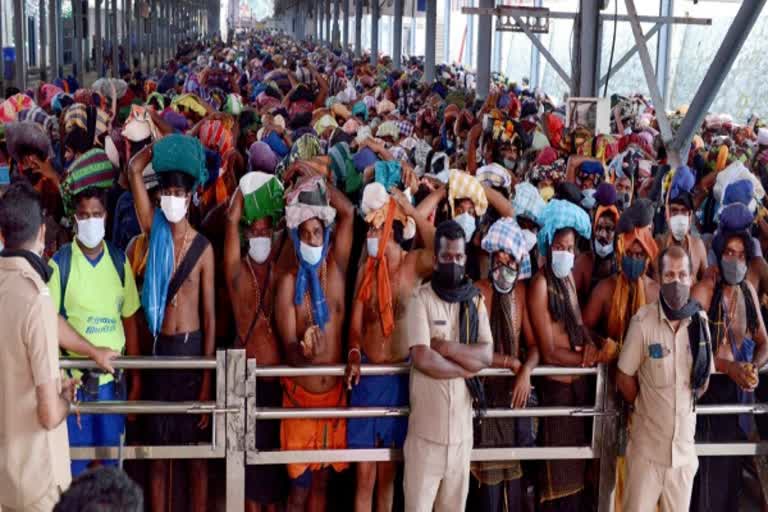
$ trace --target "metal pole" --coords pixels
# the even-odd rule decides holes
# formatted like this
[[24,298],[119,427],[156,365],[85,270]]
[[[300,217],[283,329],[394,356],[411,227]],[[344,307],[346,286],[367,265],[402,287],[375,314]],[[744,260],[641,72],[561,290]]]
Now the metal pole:
[[[492,39],[492,19],[491,15],[480,15],[478,23],[477,60],[476,66],[477,74],[477,81],[476,96],[478,100],[483,100],[488,96],[490,87],[490,74]],[[479,0],[479,6],[482,8],[494,8],[494,0]]]
[[344,15],[343,22],[343,47],[346,51],[349,47],[349,35],[350,25],[349,21],[350,17],[350,0],[343,0],[343,11]]
[[5,98],[5,76],[4,69],[5,65],[4,61],[4,57],[1,55],[3,47],[2,40],[3,42],[4,11],[4,10],[1,6],[0,9],[0,98]]
[[25,6],[23,0],[14,0],[14,16],[13,20],[14,34],[14,44],[16,49],[15,74],[15,78],[14,82],[17,88],[23,91],[26,89],[26,73],[27,73],[24,29],[26,25],[25,21]]
[[363,7],[363,0],[354,0],[356,13],[355,14],[355,56],[359,59],[362,55],[362,29]]
[[125,0],[125,10],[123,14],[125,20],[126,34],[124,39],[126,42],[126,48],[125,48],[127,64],[129,70],[133,70],[133,34],[136,30],[132,30],[133,12],[133,6],[131,0]]
[[112,45],[112,76],[115,78],[119,77],[119,65],[118,67],[119,53],[118,24],[117,13],[118,15],[118,5],[117,0],[112,0],[112,16],[111,21],[112,33],[112,37],[111,41]]
[[44,82],[48,80],[47,57],[47,33],[46,10],[46,0],[39,0],[39,22],[40,44],[40,79]]
[[[671,55],[672,34],[673,24],[663,24],[660,30],[658,38],[656,61],[656,73],[659,89],[664,100],[664,109],[669,103],[669,66]],[[660,16],[672,16],[674,12],[674,0],[660,0]]]
[[705,115],[714,100],[742,47],[766,3],[766,0],[744,0],[706,74],[675,137],[672,149],[679,155],[687,154],[693,135],[702,122]]
[[101,10],[101,0],[95,0],[95,39],[94,43],[95,63],[97,76],[101,76],[104,74],[103,65],[103,42]]
[[[451,35],[450,31],[451,9],[452,1],[446,1],[444,4],[444,59],[446,64],[451,64]],[[412,40],[415,41],[415,26],[411,33]]]
[[576,79],[577,95],[584,97],[594,97],[597,90],[597,81],[598,43],[601,26],[599,20],[600,0],[581,0],[579,16],[577,20],[579,27],[579,62],[579,74],[573,79]]
[[334,48],[339,48],[341,43],[340,28],[340,11],[341,9],[340,0],[334,0],[334,15],[333,22],[332,39],[332,43]]
[[155,68],[159,67],[161,63],[159,62],[160,56],[158,51],[159,39],[159,33],[158,4],[157,0],[151,0],[149,18],[149,26],[150,30],[149,37],[149,50],[147,53],[147,59]]
[[331,10],[331,0],[325,0],[325,21],[326,25],[325,30],[325,38],[326,42],[331,43],[332,38],[331,35],[331,27],[332,23]]
[[379,20],[380,14],[379,0],[371,0],[371,50],[370,61],[371,65],[376,66],[378,62],[379,52]]
[[49,26],[48,30],[50,38],[50,45],[49,47],[52,72],[52,77],[57,77],[59,74],[59,65],[60,67],[59,52],[59,6],[57,0],[49,0],[49,12],[48,16]]
[[245,501],[245,437],[243,430],[247,419],[246,410],[245,391],[242,385],[247,379],[247,363],[245,350],[228,350],[227,355],[226,404],[227,408],[238,408],[240,412],[227,414],[226,425],[226,445],[227,449],[226,458],[226,512],[240,512],[244,509]]
[[403,0],[394,0],[394,16],[393,39],[393,45],[392,58],[396,69],[402,69],[402,34]]
[[72,7],[74,26],[72,53],[73,73],[80,85],[84,86],[81,76],[82,70],[82,39],[83,35],[82,16],[82,5],[80,0],[76,0],[71,3]]
[[436,25],[436,0],[426,0],[426,30],[425,53],[425,70],[423,78],[425,82],[430,83],[434,80],[435,76]]

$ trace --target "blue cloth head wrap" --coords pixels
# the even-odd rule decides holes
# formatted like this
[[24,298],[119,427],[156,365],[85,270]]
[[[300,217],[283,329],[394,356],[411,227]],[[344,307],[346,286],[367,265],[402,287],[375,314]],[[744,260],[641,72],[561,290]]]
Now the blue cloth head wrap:
[[285,157],[290,151],[290,149],[286,143],[279,134],[275,132],[271,132],[264,140],[277,155],[281,158]]

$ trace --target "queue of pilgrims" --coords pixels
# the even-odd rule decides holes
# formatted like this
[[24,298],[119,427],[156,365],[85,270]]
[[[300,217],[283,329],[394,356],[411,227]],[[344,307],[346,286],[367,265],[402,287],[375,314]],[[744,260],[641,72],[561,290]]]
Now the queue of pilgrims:
[[[695,405],[765,402],[768,391],[757,375],[768,358],[764,319],[768,282],[765,188],[768,183],[768,128],[756,117],[741,125],[726,115],[708,114],[681,166],[668,166],[651,102],[641,96],[611,97],[610,134],[565,119],[565,108],[546,94],[497,77],[486,100],[478,101],[459,67],[438,66],[435,82],[424,82],[422,61],[413,58],[397,70],[388,57],[371,60],[271,31],[245,34],[233,41],[185,41],[173,59],[147,77],[122,65],[122,79],[101,78],[87,88],[68,76],[26,91],[10,90],[0,106],[0,236],[5,248],[0,260],[28,259],[46,281],[57,320],[61,355],[91,357],[103,370],[66,373],[77,381],[77,402],[116,400],[211,401],[213,376],[203,371],[112,371],[114,356],[212,356],[219,348],[243,348],[261,366],[347,365],[345,375],[258,379],[257,406],[279,408],[410,406],[410,417],[259,421],[257,450],[403,448],[405,462],[311,463],[246,467],[247,510],[578,511],[597,507],[597,461],[469,461],[472,448],[589,445],[592,420],[584,417],[483,418],[483,410],[530,407],[589,407],[595,400],[594,376],[531,376],[536,366],[589,367],[604,364],[613,372],[625,417],[616,481],[619,511],[733,511],[749,475],[765,471],[761,457],[697,457],[694,442],[753,442],[765,436],[768,423],[753,415],[695,415]],[[189,415],[120,416],[73,414],[59,429],[70,446],[117,446],[124,431],[129,445],[195,444],[210,440],[210,417]],[[155,460],[131,469],[146,493],[148,510],[211,510],[221,467],[203,460]],[[44,227],[37,253],[25,251],[11,232],[30,212],[40,210]],[[14,477],[22,489],[0,485],[0,504],[23,511],[41,483]],[[361,364],[411,363],[410,375],[361,376]],[[54,481],[60,488],[93,465],[115,465],[116,461],[75,460]],[[20,473],[3,454],[10,443],[0,435],[0,476]],[[476,377],[483,368],[510,368],[514,377]],[[686,112],[683,108],[669,114],[674,126]],[[68,453],[66,441],[54,450]]]

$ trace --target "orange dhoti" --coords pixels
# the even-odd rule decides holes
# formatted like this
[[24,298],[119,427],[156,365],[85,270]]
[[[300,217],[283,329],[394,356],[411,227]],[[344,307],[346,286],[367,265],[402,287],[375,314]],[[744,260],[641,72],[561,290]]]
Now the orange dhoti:
[[[343,449],[347,447],[346,418],[333,418],[331,419],[286,419],[281,421],[281,450],[291,450]],[[283,408],[310,408],[345,407],[347,403],[345,391],[340,378],[335,387],[324,393],[316,394],[308,391],[297,384],[292,378],[282,378],[283,396]],[[302,475],[306,470],[315,471],[331,466],[338,472],[347,468],[349,463],[339,462],[337,463],[305,463],[287,464],[287,470],[290,478],[295,479]]]

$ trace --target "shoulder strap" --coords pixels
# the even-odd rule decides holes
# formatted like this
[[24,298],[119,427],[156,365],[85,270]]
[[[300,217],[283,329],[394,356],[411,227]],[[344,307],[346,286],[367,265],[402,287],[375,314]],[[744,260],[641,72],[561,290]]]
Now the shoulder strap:
[[121,282],[122,287],[125,288],[125,266],[126,258],[125,253],[108,241],[105,241],[106,247],[111,260],[117,272]]
[[60,288],[59,307],[59,314],[66,319],[67,315],[64,301],[71,268],[72,252],[71,242],[61,247],[59,251],[54,255],[53,259],[57,264],[59,271]]
[[173,276],[169,284],[166,304],[170,304],[177,293],[194,268],[198,261],[209,244],[208,240],[198,232],[190,247]]

